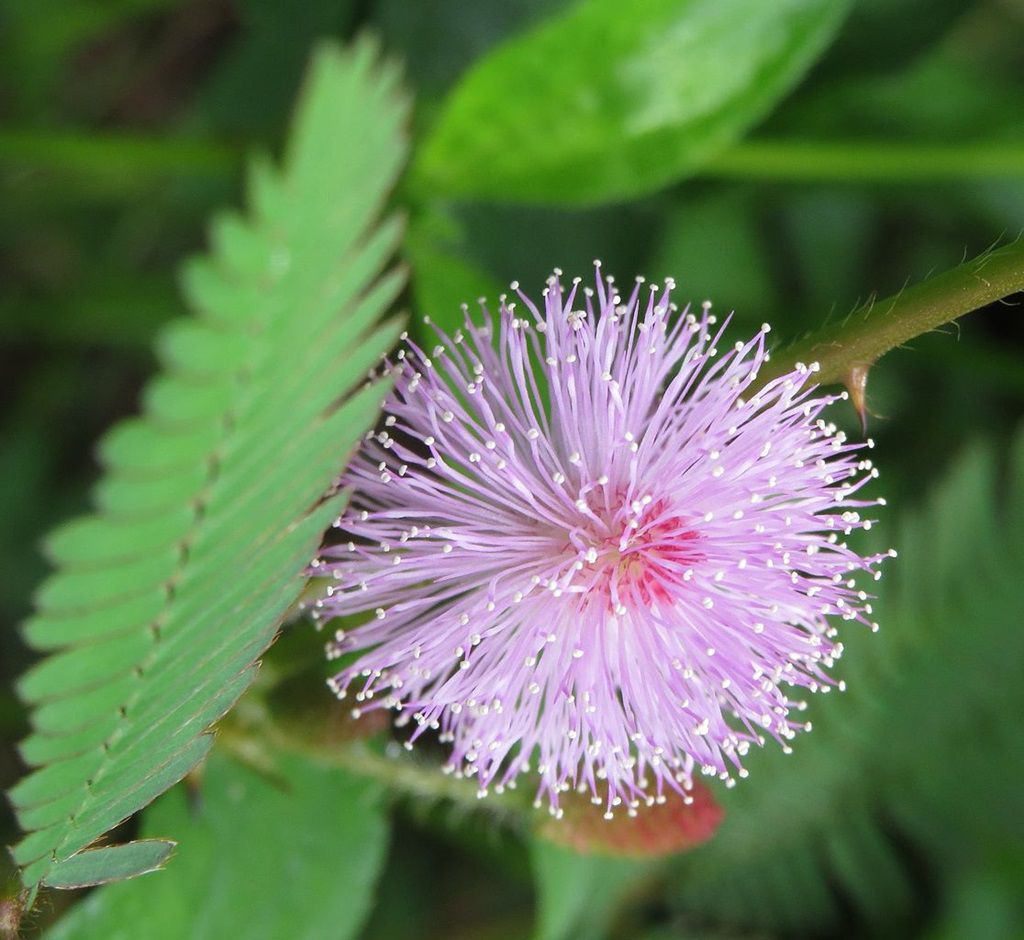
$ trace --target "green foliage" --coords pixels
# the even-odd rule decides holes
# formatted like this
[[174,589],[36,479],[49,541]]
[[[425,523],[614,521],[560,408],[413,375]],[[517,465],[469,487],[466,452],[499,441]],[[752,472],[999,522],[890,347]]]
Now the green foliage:
[[765,318],[764,310],[773,304],[775,287],[764,248],[765,242],[758,228],[753,194],[720,189],[707,195],[673,202],[668,211],[657,249],[649,264],[647,275],[652,278],[676,277],[684,296],[694,302],[712,299],[716,308],[735,312],[743,321],[743,327],[756,329]]
[[[280,128],[300,81],[309,47],[320,38],[337,32],[352,19],[352,0],[304,0],[300,16],[291,5],[274,0],[243,0],[238,5],[243,24],[240,37],[229,51],[204,90],[201,108],[203,122],[233,132],[249,132]],[[274,62],[273,68],[266,67],[269,60]]]
[[47,880],[48,887],[67,889],[88,887],[132,878],[160,869],[171,855],[175,845],[173,841],[165,839],[146,839],[117,845],[89,849],[78,853],[61,864],[58,871],[51,873]]
[[373,887],[385,854],[387,835],[383,787],[295,756],[279,756],[273,777],[266,778],[230,759],[215,753],[204,769],[201,786],[195,792],[183,783],[157,801],[145,814],[144,832],[157,837],[172,833],[181,840],[173,866],[158,876],[105,887],[74,908],[48,935],[51,940],[131,940],[144,923],[147,940],[166,940],[243,937],[247,940],[277,940],[284,937],[342,940],[355,936],[369,909]]
[[59,528],[45,546],[57,569],[36,594],[37,613],[23,630],[28,643],[52,654],[22,677],[19,692],[32,706],[32,733],[20,750],[35,771],[9,792],[26,837],[13,851],[26,887],[105,880],[111,850],[79,855],[84,848],[178,781],[207,754],[212,740],[207,731],[248,686],[282,616],[302,589],[303,574],[324,529],[344,505],[345,493],[325,497],[346,455],[375,416],[382,388],[355,389],[398,335],[399,323],[377,324],[403,284],[401,273],[382,274],[401,234],[397,221],[376,222],[404,158],[404,109],[394,69],[378,66],[374,46],[363,42],[345,54],[326,46],[315,57],[281,172],[258,160],[251,175],[251,217],[222,214],[212,228],[212,254],[186,269],[186,291],[197,316],[172,323],[159,341],[164,370],[145,390],[143,417],[117,425],[99,447],[106,472],[95,490],[97,513]]
[[9,0],[0,11],[1,38],[0,71],[17,76],[22,108],[27,112],[42,110],[50,104],[53,87],[56,83],[68,52],[78,44],[95,36],[128,16],[141,14],[168,6],[172,0]]
[[829,73],[865,71],[891,72],[894,62],[904,62],[912,59],[937,43],[958,17],[963,17],[965,10],[964,0],[855,0],[850,16],[825,68]]
[[422,146],[414,175],[423,191],[466,197],[562,204],[595,204],[651,192],[696,169],[703,160],[737,138],[789,90],[831,39],[848,7],[847,0],[786,0],[768,5],[758,0],[655,0],[636,6],[626,17],[618,0],[588,0],[499,47],[478,62],[450,95],[436,127]]
[[[813,703],[814,732],[795,743],[793,756],[768,748],[749,759],[750,779],[727,794],[725,819],[716,837],[680,865],[677,903],[688,916],[701,915],[717,924],[816,934],[842,922],[844,902],[862,922],[892,929],[910,914],[918,864],[948,892],[979,858],[1002,859],[1009,870],[1024,871],[1024,830],[1016,791],[1024,774],[1024,751],[1015,720],[1024,710],[1024,635],[1019,627],[1024,597],[1018,575],[1024,558],[1024,434],[1020,432],[1005,471],[988,446],[969,449],[921,511],[907,514],[896,536],[901,555],[883,579],[877,614],[883,629],[875,636],[852,624],[845,629],[844,673],[850,691]],[[907,845],[908,856],[893,852],[893,843]]]
[[502,291],[496,280],[464,259],[462,247],[446,229],[448,221],[445,217],[428,217],[426,221],[411,230],[406,241],[406,252],[410,263],[412,288],[415,307],[421,316],[412,323],[412,332],[423,345],[433,346],[437,334],[421,318],[429,316],[430,322],[450,335],[463,325],[463,304],[475,312],[479,298],[484,297],[493,305]]
[[515,4],[504,0],[418,0],[414,4],[404,0],[375,0],[374,18],[389,47],[398,51],[406,62],[409,79],[417,85],[420,100],[431,99],[448,89],[464,70],[507,36],[523,31],[532,23],[566,8],[577,0],[516,0]]
[[537,924],[535,940],[591,940],[606,935],[609,923],[628,892],[657,865],[652,862],[594,854],[583,855],[540,839],[533,839],[530,847],[537,897]]
[[[811,701],[816,729],[788,758],[770,750],[750,757],[751,778],[731,792],[721,837],[671,867],[679,877],[518,840],[538,821],[517,802],[527,788],[479,803],[471,784],[438,774],[430,748],[394,758],[387,741],[352,742],[346,707],[325,697],[323,651],[302,622],[226,725],[201,787],[170,792],[113,846],[82,841],[167,786],[202,749],[207,717],[231,704],[312,554],[321,520],[303,519],[326,489],[373,402],[357,418],[309,418],[351,389],[364,307],[333,293],[344,270],[364,287],[377,271],[362,236],[345,239],[339,214],[358,213],[401,150],[367,130],[395,125],[386,87],[360,66],[306,124],[307,159],[281,176],[256,167],[250,227],[218,222],[215,261],[188,274],[201,319],[172,327],[159,348],[168,370],[146,396],[146,440],[113,439],[105,452],[119,462],[97,486],[98,521],[56,537],[51,550],[66,575],[44,590],[32,642],[55,655],[24,683],[37,705],[25,751],[69,795],[23,808],[22,819],[45,828],[39,859],[71,853],[43,879],[66,887],[151,870],[181,841],[166,871],[93,892],[58,935],[202,936],[201,917],[222,935],[257,934],[264,919],[282,937],[356,931],[382,860],[378,788],[299,760],[266,761],[271,739],[406,794],[368,937],[528,937],[536,891],[542,936],[630,938],[872,935],[1003,940],[1024,935],[1024,819],[1019,630],[1020,506],[1008,471],[981,448],[935,489],[968,436],[1003,441],[1024,407],[1020,308],[1007,303],[897,346],[870,378],[874,455],[890,505],[880,524],[901,552],[881,584],[880,636],[846,628],[848,693]],[[310,0],[300,6],[281,0],[5,0],[0,10],[0,452],[0,623],[21,621],[44,563],[30,547],[57,520],[82,512],[95,471],[86,454],[101,429],[131,409],[158,328],[180,312],[172,272],[202,239],[203,220],[235,194],[246,141],[274,150],[286,135],[284,115],[316,36],[378,31],[416,90],[421,163],[404,195],[413,220],[401,247],[410,268],[409,302],[448,329],[481,293],[493,299],[514,278],[534,292],[554,265],[585,276],[595,256],[620,278],[674,276],[682,302],[710,298],[739,332],[769,321],[780,345],[843,317],[870,296],[891,296],[1019,233],[1024,212],[1024,77],[1019,9],[993,0],[661,0],[629,6],[604,0]],[[27,712],[9,685],[29,660],[16,631],[0,629],[0,789],[22,773],[13,744],[27,733]],[[44,931],[74,897],[53,891],[24,920],[30,935]],[[934,296],[938,310],[991,273],[968,269]],[[659,133],[640,133],[657,92],[677,108]],[[13,931],[22,904],[0,898],[0,936]],[[10,858],[0,851],[0,894],[20,892]],[[272,245],[289,271],[254,280]],[[924,497],[929,506],[894,533],[887,522]],[[184,560],[172,597],[148,585]],[[0,843],[16,841],[15,817],[0,800]],[[259,762],[266,779],[223,758],[222,746]],[[853,431],[854,415],[838,405],[829,416]],[[649,94],[621,94],[627,80],[646,81]],[[359,368],[388,344],[380,333]],[[419,316],[409,330],[430,342]],[[95,751],[109,727],[110,754]]]

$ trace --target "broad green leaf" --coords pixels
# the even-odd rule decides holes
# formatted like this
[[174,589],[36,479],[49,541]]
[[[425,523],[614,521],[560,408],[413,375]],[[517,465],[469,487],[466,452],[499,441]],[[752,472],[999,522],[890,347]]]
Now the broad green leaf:
[[787,93],[829,42],[847,9],[849,0],[730,0],[649,0],[624,11],[620,0],[586,0],[487,54],[455,88],[418,157],[414,178],[423,192],[450,196],[579,205],[619,200],[654,191],[700,167],[701,162],[737,138]]
[[381,785],[293,756],[281,756],[270,779],[218,753],[207,763],[198,793],[181,784],[146,811],[143,828],[148,836],[173,832],[179,841],[174,865],[152,877],[104,887],[75,907],[48,935],[53,940],[133,940],[144,935],[148,940],[216,940],[230,936],[256,940],[277,940],[282,937],[341,940],[355,936],[369,909],[376,879],[385,858],[387,826]]
[[209,728],[247,688],[281,618],[301,593],[304,571],[325,527],[343,509],[344,493],[325,500],[348,454],[375,416],[384,388],[364,388],[366,374],[395,341],[400,323],[379,323],[403,285],[400,273],[386,273],[402,232],[399,224],[378,219],[405,156],[405,104],[394,68],[380,66],[375,48],[365,41],[344,52],[325,45],[314,57],[281,171],[260,160],[252,165],[249,217],[227,212],[212,225],[210,255],[188,266],[185,289],[196,315],[171,325],[158,347],[165,369],[143,393],[143,414],[112,429],[99,448],[106,471],[96,490],[97,513],[59,529],[46,545],[58,569],[37,591],[37,611],[24,630],[29,643],[52,654],[21,678],[20,692],[35,708],[22,756],[36,769],[9,792],[26,837],[12,850],[27,889],[108,879],[117,861],[127,873],[139,848],[82,851],[187,774],[209,752]]
[[537,896],[537,924],[535,940],[596,940],[604,936],[618,906],[625,896],[655,865],[651,862],[597,855],[582,855],[542,840],[533,840],[530,850]]

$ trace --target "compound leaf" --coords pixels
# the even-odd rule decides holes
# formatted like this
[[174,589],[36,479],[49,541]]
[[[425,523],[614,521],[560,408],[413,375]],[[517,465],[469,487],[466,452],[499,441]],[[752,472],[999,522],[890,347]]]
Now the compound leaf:
[[166,857],[166,842],[89,849],[90,844],[180,780],[209,752],[211,725],[229,709],[250,683],[284,613],[297,598],[322,532],[344,506],[345,494],[328,495],[347,455],[374,419],[384,387],[364,387],[366,374],[397,338],[400,322],[380,322],[404,283],[402,273],[389,269],[402,225],[379,217],[405,158],[406,104],[395,68],[381,64],[374,44],[361,41],[346,51],[324,45],[314,56],[281,170],[259,159],[251,167],[249,216],[226,212],[213,222],[210,255],[187,266],[184,288],[195,314],[170,325],[157,347],[165,367],[143,394],[143,414],[114,428],[99,446],[105,472],[97,488],[95,514],[61,527],[46,543],[57,569],[37,592],[36,613],[23,630],[27,642],[50,655],[21,678],[20,695],[35,708],[21,754],[34,770],[8,794],[27,836],[12,850],[26,888],[79,886],[153,869]]

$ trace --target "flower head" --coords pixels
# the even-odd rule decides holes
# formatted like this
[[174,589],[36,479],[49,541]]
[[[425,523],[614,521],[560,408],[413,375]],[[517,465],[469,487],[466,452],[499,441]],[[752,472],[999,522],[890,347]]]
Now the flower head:
[[666,788],[687,791],[696,768],[731,782],[750,744],[788,740],[805,725],[793,691],[830,688],[826,671],[842,651],[829,617],[868,622],[870,607],[850,574],[874,568],[880,557],[860,557],[843,539],[863,521],[857,491],[876,472],[820,413],[837,397],[815,393],[809,366],[760,386],[756,373],[766,358],[766,325],[753,339],[725,346],[724,331],[705,303],[701,316],[679,311],[669,302],[673,284],[646,287],[640,278],[627,297],[599,270],[594,289],[549,278],[541,310],[513,284],[518,300],[503,297],[495,317],[487,311],[428,352],[410,344],[389,367],[395,382],[381,430],[370,433],[342,480],[355,489],[352,505],[338,522],[345,539],[317,561],[318,571],[335,577],[317,613],[330,617],[373,611],[367,623],[332,639],[329,655],[362,654],[330,681],[337,694],[354,693],[358,709],[389,706],[415,725],[409,743],[431,728],[452,747],[448,770],[477,778],[481,790],[509,785],[534,767],[540,793],[557,813],[559,792],[575,787],[612,810],[664,798]]

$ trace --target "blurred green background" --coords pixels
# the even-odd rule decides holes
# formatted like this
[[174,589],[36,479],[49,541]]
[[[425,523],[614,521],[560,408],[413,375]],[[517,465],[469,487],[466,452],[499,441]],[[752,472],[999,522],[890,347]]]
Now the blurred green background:
[[[241,156],[254,146],[277,152],[313,41],[372,30],[403,64],[417,103],[415,131],[426,134],[467,68],[503,41],[573,5],[539,0],[304,0],[5,0],[0,15],[0,785],[6,787],[22,773],[13,745],[28,727],[10,684],[30,659],[15,631],[46,568],[34,545],[54,523],[87,507],[87,488],[96,477],[92,443],[111,422],[134,411],[140,385],[155,366],[150,344],[162,323],[182,310],[174,279],[180,261],[202,248],[209,213],[241,199]],[[1024,225],[1024,2],[1015,0],[859,0],[821,59],[747,139],[781,142],[782,156],[775,170],[742,144],[711,157],[693,175],[628,201],[574,209],[499,188],[485,201],[434,196],[426,184],[399,191],[410,214],[411,309],[441,319],[457,315],[456,305],[517,278],[530,290],[555,266],[586,276],[597,256],[620,278],[675,276],[682,297],[734,311],[738,336],[769,320],[781,338],[794,338],[876,294],[880,297],[1018,235]],[[635,937],[822,935],[1023,936],[1024,850],[1009,839],[971,844],[949,835],[951,861],[931,849],[945,840],[940,814],[926,817],[924,837],[873,801],[868,813],[882,820],[879,871],[907,885],[877,916],[869,910],[880,899],[847,895],[858,876],[828,874],[831,914],[818,917],[723,916],[726,905],[697,901],[685,891],[686,867],[647,880],[625,908],[569,935]],[[1024,410],[1024,319],[1017,304],[982,311],[889,355],[870,377],[871,428],[891,512],[914,512],[944,486],[953,502],[973,499],[961,462],[979,440],[989,442],[996,480],[1007,480],[1003,458]],[[534,888],[524,846],[487,817],[456,820],[406,807],[398,820],[366,937],[522,938],[532,931]],[[1024,763],[999,748],[959,748],[978,733],[970,726],[939,747],[945,774],[962,761],[987,763],[986,774],[1012,776]],[[962,653],[963,669],[937,673],[932,690],[953,715],[957,697],[986,682],[986,661]],[[986,802],[993,831],[1020,837],[1024,780],[1010,776],[999,803]],[[901,710],[898,681],[872,720],[882,738]],[[998,554],[999,527],[967,516],[964,526]],[[980,172],[971,160],[977,143],[1006,158],[998,172]],[[1018,697],[984,703],[985,721],[1010,722]],[[835,158],[852,143],[879,150],[871,165]],[[771,891],[800,906],[800,882],[781,877]],[[0,810],[0,842],[16,840],[13,818]],[[64,902],[44,907],[32,929],[41,929]],[[1023,669],[1018,641],[1007,662]],[[1024,673],[1008,670],[1005,682],[1024,684]]]

